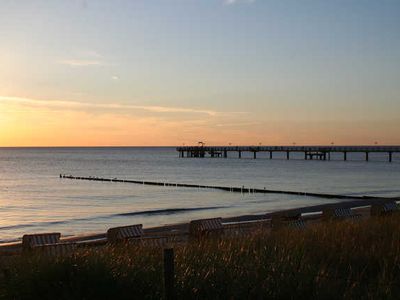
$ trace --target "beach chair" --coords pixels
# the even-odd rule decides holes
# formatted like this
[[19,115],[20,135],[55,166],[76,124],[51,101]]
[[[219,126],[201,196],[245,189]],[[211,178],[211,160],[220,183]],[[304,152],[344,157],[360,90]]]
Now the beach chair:
[[59,233],[42,233],[38,234],[27,234],[22,237],[22,249],[25,250],[30,250],[35,247],[39,246],[56,244],[59,243],[61,234]]
[[213,235],[218,235],[223,234],[224,230],[224,228],[222,222],[222,218],[210,218],[208,219],[204,219],[194,220],[190,222],[189,227],[189,235],[192,237],[199,237]]
[[358,219],[362,216],[359,214],[354,214],[354,212],[349,208],[327,208],[323,210],[323,219],[328,220],[344,220],[348,219],[353,220]]
[[395,201],[391,201],[391,202],[376,204],[371,205],[371,216],[383,216],[390,215],[394,213],[399,212],[399,208],[396,202]]
[[306,222],[301,218],[301,214],[300,212],[295,210],[296,211],[289,211],[276,214],[273,215],[271,219],[271,226],[273,230],[274,230],[286,227],[287,228],[299,229],[303,229],[306,228]]
[[60,243],[56,244],[51,244],[35,246],[32,249],[33,252],[39,255],[45,256],[48,257],[63,257],[70,256],[75,253],[77,248],[77,244],[75,243]]
[[137,225],[133,225],[117,227],[108,229],[107,234],[107,240],[112,243],[121,242],[131,240],[139,240],[143,235],[143,225],[141,224],[135,224]]

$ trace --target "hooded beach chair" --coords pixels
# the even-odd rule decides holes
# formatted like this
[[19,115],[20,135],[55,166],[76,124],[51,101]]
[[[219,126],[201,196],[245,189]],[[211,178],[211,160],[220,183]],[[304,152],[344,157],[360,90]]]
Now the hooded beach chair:
[[301,214],[300,212],[296,210],[288,211],[279,213],[272,215],[271,220],[271,226],[273,230],[283,228],[303,229],[306,228],[306,224],[304,220],[301,218]]
[[56,244],[51,244],[36,246],[31,249],[36,253],[36,254],[48,257],[61,257],[70,256],[74,253],[75,253],[77,248],[77,244],[75,243],[60,243]]
[[143,235],[143,225],[141,224],[135,224],[137,225],[132,225],[126,226],[116,227],[108,229],[107,234],[107,240],[112,243],[128,241],[129,240],[140,239]]
[[399,208],[396,202],[395,201],[391,201],[391,202],[376,204],[371,205],[371,216],[381,216],[390,215],[394,213],[399,212]]
[[39,234],[27,234],[22,237],[22,246],[23,250],[30,250],[34,248],[34,247],[46,245],[51,245],[59,243],[61,234],[59,233],[41,233]]
[[328,220],[344,220],[348,219],[353,220],[358,219],[362,216],[360,214],[356,214],[349,208],[334,208],[330,207],[332,208],[327,208],[323,210],[323,219]]
[[222,218],[207,218],[209,219],[204,219],[194,220],[190,222],[189,227],[189,235],[192,237],[198,237],[212,235],[218,235],[223,234],[224,230],[224,228],[222,222]]

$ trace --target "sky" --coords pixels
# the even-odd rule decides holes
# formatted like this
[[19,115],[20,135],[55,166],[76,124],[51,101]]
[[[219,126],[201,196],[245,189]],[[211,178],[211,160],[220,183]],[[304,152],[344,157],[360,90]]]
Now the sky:
[[131,0],[127,1],[39,0],[2,0],[0,7],[0,146],[146,146],[191,145],[201,141],[209,145],[289,145],[320,145],[333,143],[337,145],[400,144],[400,1],[338,0]]

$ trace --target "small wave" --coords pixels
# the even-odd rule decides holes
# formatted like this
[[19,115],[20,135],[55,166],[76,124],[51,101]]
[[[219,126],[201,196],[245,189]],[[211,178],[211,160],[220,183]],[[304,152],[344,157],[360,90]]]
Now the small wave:
[[228,208],[230,206],[211,206],[209,207],[202,207],[180,208],[170,208],[164,209],[148,210],[132,212],[120,213],[107,215],[103,215],[84,218],[76,218],[64,220],[54,221],[41,222],[22,224],[13,225],[0,227],[0,230],[9,230],[16,229],[33,227],[38,226],[47,226],[65,224],[76,222],[103,219],[111,218],[116,217],[125,217],[141,215],[167,215],[183,213],[193,211],[208,210]]
[[209,210],[213,209],[217,209],[228,208],[228,206],[214,206],[210,207],[206,207],[186,208],[172,208],[164,209],[152,210],[144,211],[132,212],[115,214],[115,216],[124,216],[145,215],[167,215],[181,213],[192,211]]

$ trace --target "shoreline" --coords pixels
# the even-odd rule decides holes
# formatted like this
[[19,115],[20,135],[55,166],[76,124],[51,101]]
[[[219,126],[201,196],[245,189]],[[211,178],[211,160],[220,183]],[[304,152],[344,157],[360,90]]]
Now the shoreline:
[[[329,208],[350,208],[355,209],[363,214],[368,216],[369,212],[366,208],[374,204],[379,204],[391,201],[400,201],[400,197],[393,198],[378,198],[361,200],[345,201],[341,202],[307,206],[304,207],[281,210],[260,214],[244,215],[222,218],[222,223],[228,226],[232,225],[251,224],[255,224],[265,222],[269,222],[273,216],[287,213],[296,212],[302,214],[306,220],[319,219],[322,213],[322,210]],[[186,222],[182,223],[176,223],[152,227],[147,228],[143,228],[144,233],[144,237],[152,238],[153,237],[160,237],[172,235],[184,235],[188,233],[189,223]],[[106,232],[102,233],[94,233],[68,236],[66,237],[61,236],[61,242],[73,242],[90,245],[93,244],[106,244]],[[0,255],[19,250],[21,247],[21,241],[16,241],[14,242],[8,242],[0,244]]]

